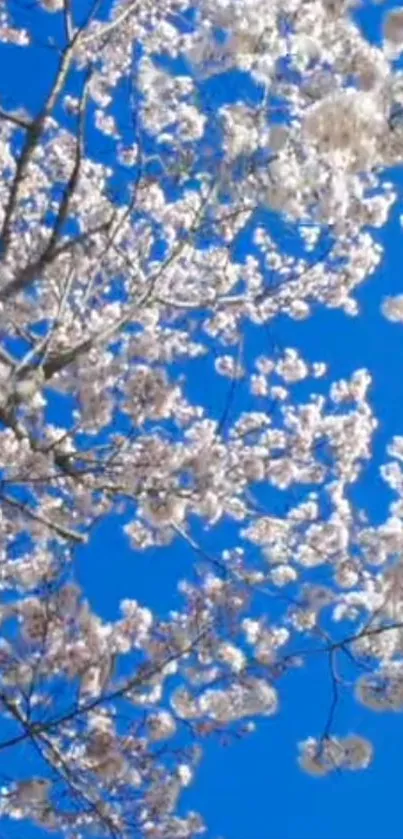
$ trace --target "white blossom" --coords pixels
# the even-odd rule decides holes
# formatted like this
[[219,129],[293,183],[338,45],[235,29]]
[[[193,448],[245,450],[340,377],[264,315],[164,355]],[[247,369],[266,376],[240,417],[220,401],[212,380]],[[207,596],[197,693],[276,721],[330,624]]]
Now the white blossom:
[[365,768],[370,764],[373,754],[372,744],[366,739],[357,735],[349,735],[345,737],[336,737],[326,738],[321,741],[314,738],[309,738],[299,744],[300,753],[299,758],[300,766],[309,774],[319,777],[339,769],[355,770]]
[[382,312],[386,319],[392,322],[397,323],[403,322],[403,295],[397,295],[393,297],[388,297],[383,301],[382,308]]
[[403,46],[403,9],[400,7],[396,8],[392,8],[385,14],[383,30],[385,39],[394,46]]

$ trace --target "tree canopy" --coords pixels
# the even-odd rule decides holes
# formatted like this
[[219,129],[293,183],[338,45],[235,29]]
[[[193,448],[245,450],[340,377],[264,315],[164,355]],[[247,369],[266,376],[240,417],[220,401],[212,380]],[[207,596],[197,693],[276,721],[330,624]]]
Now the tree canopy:
[[[301,769],[318,776],[339,770],[366,769],[373,757],[372,743],[362,734],[334,730],[334,714],[340,693],[348,691],[373,711],[403,711],[403,433],[387,443],[380,472],[392,498],[383,521],[374,521],[356,502],[353,491],[371,460],[378,422],[371,400],[371,370],[352,369],[349,378],[336,380],[322,359],[311,363],[295,347],[277,347],[270,337],[280,318],[303,321],[319,308],[340,309],[347,317],[363,317],[355,293],[383,262],[380,234],[399,195],[390,172],[401,165],[403,152],[403,7],[384,12],[382,44],[370,43],[358,22],[353,0],[39,0],[1,0],[0,49],[17,50],[22,62],[44,52],[49,77],[40,80],[41,100],[31,107],[15,101],[12,79],[2,80],[0,120],[0,714],[1,817],[30,820],[44,830],[74,839],[93,835],[135,839],[191,839],[204,832],[203,812],[183,812],[181,793],[193,780],[208,737],[248,735],[263,717],[279,714],[289,670],[306,667],[314,654],[328,658],[333,689],[326,726],[295,747]],[[85,553],[101,520],[115,514],[134,553],[186,546],[194,559],[186,579],[178,579],[181,607],[161,614],[129,597],[114,621],[95,612],[76,576],[76,557]],[[392,323],[403,323],[403,294],[384,298],[382,313]],[[8,754],[21,750],[27,774],[9,775]]]

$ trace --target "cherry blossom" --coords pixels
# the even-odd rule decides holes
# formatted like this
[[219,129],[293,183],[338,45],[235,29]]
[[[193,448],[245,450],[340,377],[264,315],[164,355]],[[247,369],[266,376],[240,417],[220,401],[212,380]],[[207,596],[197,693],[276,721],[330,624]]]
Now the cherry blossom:
[[[206,831],[202,814],[183,811],[182,792],[193,783],[209,737],[246,737],[264,716],[275,726],[290,669],[308,668],[313,654],[328,658],[333,681],[334,707],[323,729],[299,744],[299,767],[314,776],[369,767],[374,747],[361,733],[337,734],[333,711],[343,690],[373,711],[403,710],[403,508],[402,435],[398,432],[387,445],[380,473],[392,499],[382,522],[375,522],[351,500],[371,461],[377,428],[371,371],[360,366],[338,377],[324,354],[312,360],[296,346],[277,346],[267,337],[284,317],[293,322],[294,335],[318,309],[338,309],[347,317],[361,316],[356,291],[375,274],[384,256],[377,232],[386,225],[399,194],[386,173],[403,162],[402,73],[394,62],[402,47],[402,9],[385,12],[383,45],[370,44],[355,18],[353,0],[153,0],[94,3],[85,20],[76,0],[42,0],[22,19],[16,3],[1,4],[0,42],[34,53],[39,31],[54,54],[46,96],[35,112],[12,100],[0,114],[0,624],[0,714],[7,724],[0,751],[33,750],[40,767],[22,777],[8,777],[0,791],[1,818],[30,821],[55,835],[190,839]],[[159,612],[127,596],[114,620],[97,613],[77,579],[77,552],[87,557],[98,523],[116,519],[133,554],[183,550],[192,556],[188,573],[178,583],[177,610]],[[218,106],[209,90],[227,77],[248,79],[250,96],[224,91]],[[384,297],[381,313],[397,325],[403,320],[403,295]],[[213,551],[214,535],[227,527],[227,546]],[[212,389],[206,400],[194,395],[200,382]],[[272,218],[288,230],[283,241]],[[274,510],[271,493],[286,501]]]

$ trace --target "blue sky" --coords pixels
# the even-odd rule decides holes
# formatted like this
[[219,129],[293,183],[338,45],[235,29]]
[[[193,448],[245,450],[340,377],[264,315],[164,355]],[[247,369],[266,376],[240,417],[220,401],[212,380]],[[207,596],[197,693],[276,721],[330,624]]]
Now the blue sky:
[[[260,723],[255,734],[228,747],[211,740],[194,786],[188,790],[183,804],[201,810],[209,826],[207,839],[385,839],[403,839],[403,819],[400,799],[403,764],[403,718],[388,713],[377,717],[345,696],[338,705],[334,727],[337,734],[357,730],[374,740],[376,755],[372,766],[365,773],[336,774],[318,781],[301,773],[296,762],[296,742],[312,734],[319,734],[325,723],[331,695],[328,663],[318,657],[304,671],[291,674],[281,687],[282,705],[280,715]],[[402,208],[398,204],[388,227],[380,236],[386,252],[379,270],[358,293],[362,314],[352,319],[339,312],[317,311],[311,319],[296,324],[284,318],[277,321],[269,338],[280,346],[297,346],[308,360],[328,362],[332,380],[367,366],[374,376],[373,400],[380,425],[376,438],[375,457],[359,493],[360,501],[374,518],[381,518],[389,495],[377,475],[386,441],[395,433],[403,433],[403,327],[386,323],[379,311],[383,296],[403,291],[401,268],[403,236],[398,218]],[[176,543],[167,550],[161,549],[138,555],[130,549],[117,517],[103,523],[95,530],[90,547],[78,557],[78,575],[94,608],[107,618],[116,616],[120,599],[131,597],[163,614],[178,602],[177,580],[190,572],[194,558],[189,547]],[[34,76],[32,58],[13,48],[0,48],[0,100],[6,105],[8,96],[30,105],[39,102],[46,90],[51,57],[47,50],[36,50]],[[370,38],[376,40],[381,9],[366,2],[360,15]],[[225,399],[225,382],[212,378],[210,393],[215,406]],[[0,835],[22,839],[19,827],[6,825]],[[200,379],[194,378],[191,383],[192,396],[203,402]],[[259,355],[263,336],[254,344],[251,336],[249,350]],[[41,837],[40,831],[26,831],[26,837]],[[393,179],[402,186],[403,176],[397,172]]]

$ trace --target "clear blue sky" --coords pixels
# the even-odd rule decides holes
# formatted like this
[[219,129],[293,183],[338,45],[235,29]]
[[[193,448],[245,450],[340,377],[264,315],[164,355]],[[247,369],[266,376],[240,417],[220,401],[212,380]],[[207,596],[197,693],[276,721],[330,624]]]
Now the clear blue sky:
[[[400,799],[403,774],[403,716],[388,714],[377,716],[345,698],[338,707],[334,727],[337,734],[357,730],[374,740],[376,755],[372,767],[364,773],[337,774],[317,781],[301,773],[296,763],[296,741],[322,732],[332,692],[326,661],[317,659],[304,672],[295,673],[283,683],[281,714],[259,724],[256,734],[227,748],[211,741],[195,783],[188,791],[183,804],[201,810],[209,826],[208,839],[390,839],[403,839],[403,812]],[[383,295],[403,291],[402,262],[403,235],[397,218],[401,210],[398,206],[389,227],[380,237],[385,244],[385,257],[376,275],[358,292],[363,315],[351,320],[341,313],[319,311],[310,320],[296,324],[284,319],[276,323],[271,339],[282,345],[299,347],[308,359],[328,361],[332,380],[361,367],[368,367],[374,376],[373,396],[380,424],[373,464],[360,491],[360,500],[375,518],[383,514],[388,494],[376,475],[385,442],[395,433],[403,433],[403,327],[390,325],[380,316],[379,307]],[[163,614],[177,602],[176,582],[192,565],[191,551],[181,545],[136,556],[130,548],[116,518],[99,525],[91,544],[79,560],[79,577],[94,608],[107,617],[116,616],[120,598],[132,597]],[[36,52],[34,74],[30,58],[14,48],[0,49],[0,98],[5,105],[9,94],[19,102],[37,103],[47,88],[50,54],[45,50]],[[381,9],[365,2],[361,16],[370,37],[376,39]],[[1,835],[23,839],[43,835],[37,831],[21,833],[20,827],[6,825]],[[223,381],[211,381],[211,397],[216,405],[225,397]],[[195,398],[204,401],[196,379],[191,386]],[[261,337],[254,347],[252,338],[251,351],[262,352]],[[395,178],[403,185],[403,178],[398,173]]]

